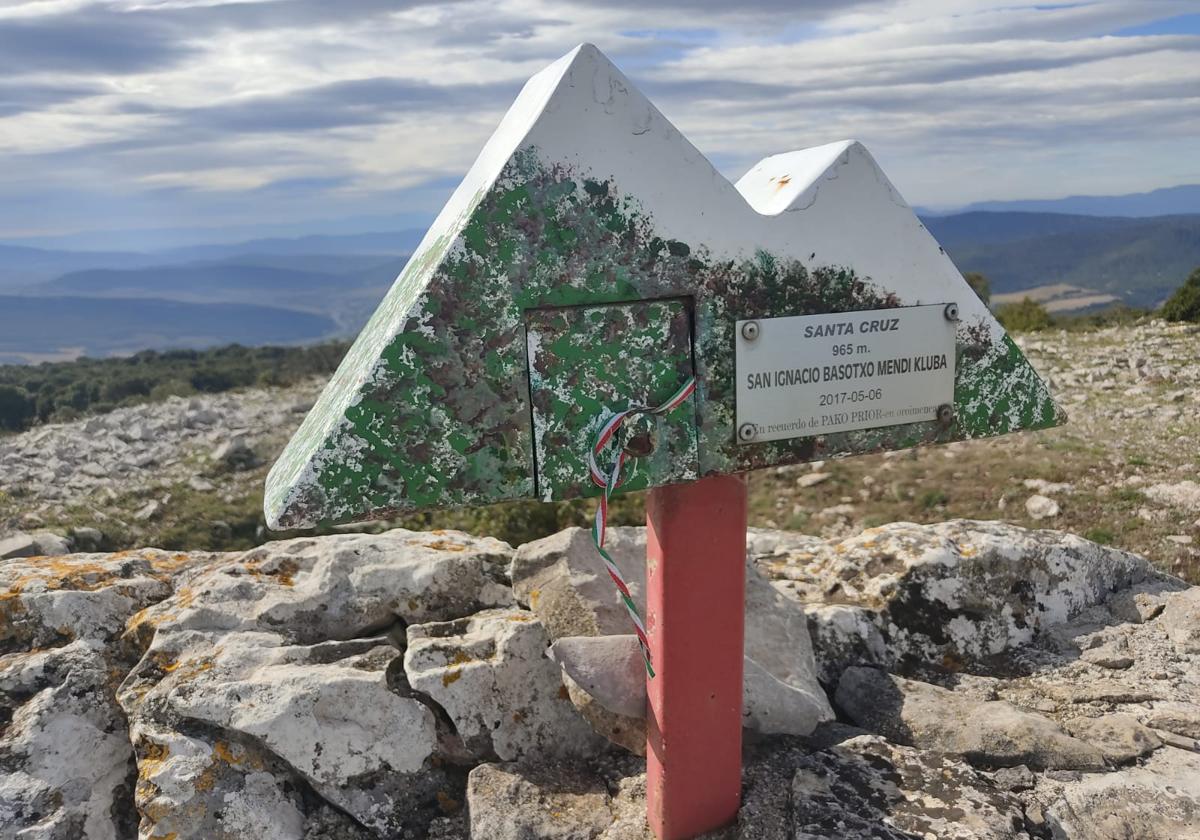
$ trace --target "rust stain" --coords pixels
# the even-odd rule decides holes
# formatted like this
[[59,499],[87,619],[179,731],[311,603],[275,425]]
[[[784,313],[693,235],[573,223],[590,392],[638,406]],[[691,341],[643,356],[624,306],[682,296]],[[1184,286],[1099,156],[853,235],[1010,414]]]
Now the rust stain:
[[439,808],[444,814],[449,815],[457,813],[461,807],[461,803],[443,790],[436,791],[436,797]]
[[431,549],[442,551],[461,552],[466,550],[467,546],[463,544],[454,542],[447,540],[436,540],[432,542],[426,543],[419,540],[415,540],[411,543],[425,546]]
[[244,567],[249,574],[258,580],[272,580],[282,586],[289,587],[294,586],[294,577],[300,569],[299,562],[289,558],[284,558],[275,563],[265,564],[263,560],[252,560],[246,563]]
[[784,175],[777,180],[776,189],[779,190],[791,183],[790,175]]
[[139,778],[147,779],[158,771],[169,755],[169,749],[167,745],[149,741],[144,741],[140,746],[141,755],[137,761]]

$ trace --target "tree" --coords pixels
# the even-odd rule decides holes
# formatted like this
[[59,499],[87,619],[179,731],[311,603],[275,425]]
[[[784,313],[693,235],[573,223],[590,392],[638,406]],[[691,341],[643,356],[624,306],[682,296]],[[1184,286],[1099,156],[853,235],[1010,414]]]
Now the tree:
[[1027,297],[1019,303],[1002,305],[996,312],[996,317],[1008,332],[1020,332],[1035,331],[1045,329],[1052,325],[1052,319],[1043,305]]
[[23,430],[30,419],[34,416],[36,407],[35,401],[23,387],[5,384],[0,384],[0,428],[16,431]]
[[1171,296],[1162,306],[1160,313],[1164,319],[1171,321],[1183,321],[1200,322],[1200,266],[1193,271],[1189,277]]
[[985,305],[990,303],[990,282],[985,275],[979,272],[965,272],[963,276],[967,283],[982,301]]

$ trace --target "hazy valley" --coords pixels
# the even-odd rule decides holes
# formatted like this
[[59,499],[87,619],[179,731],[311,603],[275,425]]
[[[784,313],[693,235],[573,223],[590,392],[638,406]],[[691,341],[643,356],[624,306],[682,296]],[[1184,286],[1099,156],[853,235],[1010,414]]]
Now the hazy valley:
[[[242,344],[300,344],[355,335],[403,266],[422,235],[418,229],[395,232],[265,239],[232,244],[192,246],[153,253],[62,251],[0,244],[0,363],[26,363],[77,357],[128,354],[140,350]],[[973,210],[947,215],[926,214],[922,220],[963,271],[985,273],[1000,304],[1028,295],[1045,301],[1051,311],[1083,310],[1120,303],[1137,308],[1156,308],[1200,261],[1200,213],[1154,216],[1103,216],[1017,210]],[[1195,207],[1194,196],[1172,194],[1167,207]],[[1134,211],[1143,204],[1119,201],[1101,206]]]

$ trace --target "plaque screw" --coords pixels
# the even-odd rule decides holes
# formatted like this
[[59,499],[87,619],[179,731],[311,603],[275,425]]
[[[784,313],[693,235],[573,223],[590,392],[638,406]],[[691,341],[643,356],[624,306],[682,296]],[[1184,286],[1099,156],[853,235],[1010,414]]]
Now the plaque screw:
[[954,419],[954,410],[952,405],[948,404],[941,404],[937,410],[937,420],[944,425],[949,425]]
[[760,328],[758,322],[753,320],[742,323],[741,332],[743,338],[748,341],[753,341],[757,339],[760,333]]
[[959,309],[957,303],[948,303],[944,309],[944,315],[947,320],[952,321],[959,321]]
[[757,434],[757,429],[753,423],[742,423],[738,429],[738,438],[744,442],[748,442],[754,439]]

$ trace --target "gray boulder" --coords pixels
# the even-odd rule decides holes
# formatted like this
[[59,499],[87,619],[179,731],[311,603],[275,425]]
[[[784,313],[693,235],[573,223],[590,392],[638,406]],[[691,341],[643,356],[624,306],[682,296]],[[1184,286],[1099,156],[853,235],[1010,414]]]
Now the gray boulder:
[[504,761],[538,758],[544,759],[591,755],[603,748],[603,741],[593,733],[571,702],[557,668],[545,654],[550,641],[535,615],[523,609],[488,610],[454,621],[408,626],[404,668],[410,687],[434,700],[450,717],[469,754],[480,760],[495,756]]
[[[553,654],[575,687],[595,702],[577,704],[596,729],[610,737],[614,724],[620,728],[619,744],[637,737],[628,730],[645,713],[645,672],[630,629],[629,618],[585,529],[573,528],[520,547],[515,554],[511,570],[515,595],[536,613],[554,641]],[[833,715],[823,690],[818,686],[806,618],[797,605],[777,591],[747,560],[744,689],[745,726],[764,733],[806,734]],[[643,615],[645,611],[645,528],[609,528],[606,547],[624,574]],[[583,642],[587,636],[612,639],[604,644]]]
[[[587,762],[564,764],[549,762],[534,766],[515,764],[482,764],[473,769],[468,777],[467,796],[471,837],[499,840],[532,840],[536,838],[571,840],[643,840],[647,835],[644,813],[644,779],[639,790],[643,797],[623,791],[618,784],[614,793],[604,775]],[[631,767],[624,771],[632,775]]]
[[903,679],[873,668],[853,667],[843,672],[834,701],[854,723],[891,741],[957,756],[979,765],[993,767],[1027,766],[1033,768],[1101,769],[1105,766],[1104,754],[1092,744],[1069,735],[1051,720],[1019,709],[1004,701],[978,701],[930,684]]
[[[453,733],[439,721],[437,707],[407,683],[401,661],[404,624],[446,621],[513,602],[504,574],[512,551],[506,544],[455,532],[425,533],[396,530],[380,535],[344,535],[273,542],[182,576],[177,594],[137,614],[126,635],[145,649],[140,661],[123,683],[119,697],[139,744],[139,771],[154,783],[137,787],[138,807],[147,818],[142,830],[183,840],[208,840],[227,814],[226,797],[249,797],[254,785],[264,786],[263,798],[247,800],[249,826],[261,825],[275,808],[286,814],[285,824],[307,828],[331,806],[382,837],[426,827],[440,813],[439,796],[450,783],[446,762],[463,758]],[[316,792],[316,804],[287,795],[296,786]],[[261,760],[275,768],[264,780],[247,771]],[[247,746],[249,752],[229,757],[234,743]],[[211,783],[194,785],[196,773],[208,773]]]
[[898,523],[873,528],[841,541],[799,536],[762,543],[754,558],[779,589],[807,605],[822,679],[832,685],[846,666],[867,664],[894,669],[917,661],[965,668],[1033,642],[1045,628],[1066,623],[1082,613],[1136,587],[1180,589],[1185,585],[1158,572],[1142,557],[1059,532],[1029,530],[998,522],[959,521],[930,525]]
[[245,438],[239,435],[228,439],[222,442],[211,452],[210,457],[213,461],[225,468],[234,471],[250,469],[259,463],[258,457]]
[[0,539],[0,560],[41,555],[37,540],[33,535],[23,533],[15,533]]
[[796,838],[800,840],[844,840],[851,837],[878,840],[911,840],[930,837],[939,840],[1030,840],[1022,801],[1015,795],[999,788],[968,764],[954,758],[901,745],[842,726],[825,724],[808,743],[766,742],[751,750],[744,772],[744,798],[734,836],[741,838]]

